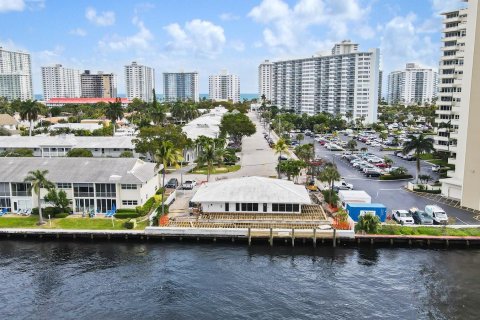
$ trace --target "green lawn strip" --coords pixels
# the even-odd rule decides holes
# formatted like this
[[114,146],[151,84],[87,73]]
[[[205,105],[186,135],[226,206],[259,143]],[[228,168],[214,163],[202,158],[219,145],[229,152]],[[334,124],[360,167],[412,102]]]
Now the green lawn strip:
[[[112,219],[94,218],[96,219],[86,218],[71,218],[51,219],[51,227],[48,219],[44,220],[48,223],[42,226],[37,226],[38,216],[31,216],[29,217],[0,217],[0,228],[32,228],[55,229],[67,229],[90,230],[128,230],[124,227],[124,223],[130,219],[113,219],[113,226],[112,223]],[[149,220],[138,222],[135,230],[142,230],[148,226]]]
[[434,159],[434,155],[430,153],[425,153],[427,154],[421,154],[420,157],[421,160],[432,160]]
[[39,227],[35,224],[38,222],[38,216],[32,216],[28,217],[0,217],[0,228],[35,228]]
[[396,226],[387,226],[382,226],[377,234],[390,235],[416,235],[439,236],[480,236],[480,228],[473,228],[455,229],[451,228],[431,227],[418,227]]
[[[229,166],[213,167],[210,173],[211,174],[221,174],[233,172],[238,171],[241,167],[241,165],[233,165]],[[200,168],[196,168],[191,171],[192,174],[207,174],[207,169],[206,167],[202,167]]]

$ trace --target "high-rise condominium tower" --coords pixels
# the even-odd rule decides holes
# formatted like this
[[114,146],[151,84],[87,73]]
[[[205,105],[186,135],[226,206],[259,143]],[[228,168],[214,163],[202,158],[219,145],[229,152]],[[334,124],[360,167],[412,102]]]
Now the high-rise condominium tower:
[[182,101],[191,100],[196,102],[199,101],[199,95],[198,72],[178,72],[176,73],[163,73],[164,97],[165,101]]
[[358,51],[358,45],[347,40],[333,46],[330,55],[319,55],[307,58],[273,62],[272,91],[272,103],[282,108],[291,110],[298,114],[306,113],[312,115],[323,112],[341,115],[345,118],[350,112],[356,118],[363,119],[367,123],[374,123],[377,118],[377,112],[379,77],[379,49],[374,49],[364,52]]
[[4,97],[10,100],[19,99],[23,101],[26,100],[33,99],[32,77],[31,66],[31,61],[30,54],[18,51],[12,51],[6,50],[0,47],[0,97]]
[[260,100],[263,95],[264,95],[266,99],[266,100],[271,101],[272,99],[272,92],[273,90],[272,85],[273,67],[273,63],[268,60],[266,60],[260,64],[258,70],[259,96]]
[[238,76],[232,74],[228,74],[226,70],[223,70],[219,75],[213,75],[209,76],[209,98],[216,101],[229,100],[235,103],[240,102],[240,80]]
[[100,71],[96,74],[91,73],[90,70],[85,70],[81,75],[81,98],[113,98],[117,97],[117,84],[116,75],[112,73],[107,74]]
[[42,81],[44,100],[47,101],[53,98],[77,98],[81,97],[80,71],[75,69],[65,68],[60,64],[55,64],[57,65],[41,67]]
[[141,65],[136,62],[132,62],[131,64],[124,67],[125,71],[125,75],[126,93],[129,100],[134,100],[132,99],[137,98],[147,102],[153,101],[153,90],[155,87],[155,70],[152,68],[147,66]]

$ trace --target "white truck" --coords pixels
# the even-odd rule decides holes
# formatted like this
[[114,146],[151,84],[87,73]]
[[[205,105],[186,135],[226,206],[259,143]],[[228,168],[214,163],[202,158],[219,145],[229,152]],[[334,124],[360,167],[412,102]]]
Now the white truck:
[[445,211],[440,207],[436,205],[429,205],[425,206],[425,213],[429,215],[433,220],[434,224],[447,224],[448,222],[448,217]]
[[346,204],[349,203],[371,203],[371,196],[366,192],[362,190],[340,190],[338,193],[339,197],[339,201],[340,201],[343,208],[346,208]]
[[353,189],[353,185],[343,180],[339,180],[341,181],[335,181],[333,185],[333,189],[336,191],[343,190],[351,190]]

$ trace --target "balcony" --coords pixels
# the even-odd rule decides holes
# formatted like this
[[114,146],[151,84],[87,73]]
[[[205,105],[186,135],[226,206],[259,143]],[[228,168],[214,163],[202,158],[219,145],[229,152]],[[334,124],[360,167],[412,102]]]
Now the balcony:
[[452,157],[449,157],[447,162],[449,163],[447,164],[456,165],[456,158]]
[[435,144],[434,145],[435,150],[440,151],[448,152],[449,150],[447,145],[443,145]]
[[451,178],[452,177],[455,175],[455,170],[448,170],[447,172],[447,176]]

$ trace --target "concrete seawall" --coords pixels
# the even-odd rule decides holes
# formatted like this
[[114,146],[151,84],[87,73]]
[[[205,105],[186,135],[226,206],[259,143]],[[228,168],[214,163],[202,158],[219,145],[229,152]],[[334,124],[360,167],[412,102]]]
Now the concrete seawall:
[[76,230],[54,229],[22,229],[6,228],[0,229],[0,240],[13,239],[39,240],[96,241],[170,241],[201,242],[205,243],[210,242],[236,243],[252,245],[289,246],[322,246],[347,247],[370,246],[381,247],[466,248],[480,248],[480,237],[470,236],[414,236],[392,235],[355,235],[349,231],[338,231],[334,234],[332,230],[312,230],[298,229],[294,230],[282,229],[232,229],[210,228],[167,228],[149,227],[144,230]]

